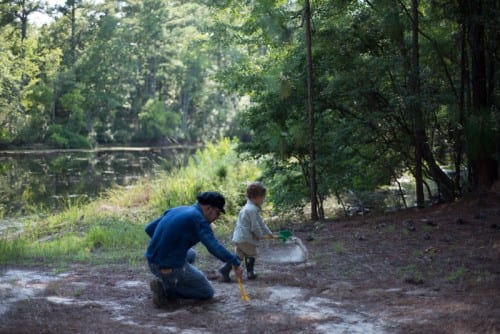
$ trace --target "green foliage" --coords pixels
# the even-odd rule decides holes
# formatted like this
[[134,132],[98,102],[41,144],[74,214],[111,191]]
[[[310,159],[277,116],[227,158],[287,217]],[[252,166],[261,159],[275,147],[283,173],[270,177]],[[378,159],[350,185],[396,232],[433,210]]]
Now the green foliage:
[[156,180],[144,179],[131,187],[111,189],[95,201],[89,203],[83,202],[68,202],[65,210],[56,214],[38,217],[38,221],[27,223],[22,232],[14,238],[0,239],[0,263],[25,262],[44,263],[56,260],[63,262],[88,261],[106,262],[110,263],[127,261],[134,263],[141,261],[148,239],[143,227],[151,220],[157,217],[168,208],[177,205],[190,205],[196,201],[196,196],[199,192],[210,190],[220,191],[226,198],[226,212],[217,223],[217,235],[231,233],[234,221],[239,210],[241,198],[244,197],[247,182],[258,179],[261,172],[255,161],[241,161],[235,150],[237,142],[222,138],[217,144],[209,144],[194,155],[185,167],[174,170],[167,175],[160,175]]
[[54,240],[42,241],[35,241],[23,238],[10,241],[4,240],[0,240],[0,249],[2,250],[0,258],[0,263],[20,263],[21,261],[38,265],[56,260],[61,260],[73,258],[79,258],[81,259],[87,257],[86,252],[82,247],[81,238],[72,235],[68,235],[63,238],[55,238]]
[[396,226],[393,224],[388,224],[388,226],[384,229],[387,233],[391,234],[395,233],[396,229]]
[[21,77],[20,62],[15,50],[18,41],[8,38],[15,33],[13,28],[9,27],[5,27],[0,30],[0,145],[8,144],[16,140],[19,132],[24,126],[23,117],[20,109],[21,93],[18,88],[21,86]]
[[73,132],[84,135],[86,123],[85,116],[83,108],[84,98],[79,89],[75,89],[60,97],[59,101],[63,109],[66,110],[69,114],[67,125],[68,129]]
[[8,263],[11,261],[16,262],[24,257],[27,252],[26,247],[27,249],[28,243],[26,240],[22,239],[10,240],[0,239],[0,263]]
[[144,234],[143,226],[136,224],[131,224],[127,222],[116,221],[114,222],[106,222],[106,224],[102,226],[93,225],[85,235],[83,242],[84,246],[89,252],[117,250],[140,249],[147,241],[147,235]]
[[422,281],[423,281],[423,274],[416,265],[412,264],[403,267],[399,269],[399,274],[403,277],[407,276],[405,278],[410,279],[417,282]]
[[138,116],[142,131],[140,138],[145,139],[152,142],[157,141],[163,138],[172,136],[180,124],[180,115],[167,110],[164,102],[158,101],[153,101],[151,98],[144,106]]
[[[96,144],[162,143],[183,141],[200,142],[215,140],[228,134],[246,138],[240,150],[249,150],[252,157],[265,159],[269,169],[265,174],[276,194],[276,201],[284,207],[304,205],[309,198],[310,145],[305,60],[305,38],[302,2],[277,1],[223,2],[130,0],[119,4],[112,2],[66,2],[53,22],[43,27],[28,25],[25,36],[11,13],[19,4],[4,4],[0,37],[0,145],[24,145],[42,141],[56,147],[85,147]],[[421,108],[426,148],[423,170],[425,176],[443,182],[434,163],[459,166],[477,159],[498,164],[498,91],[493,84],[498,76],[495,31],[497,9],[488,1],[477,15],[456,3],[419,2],[419,67],[420,83],[418,95],[410,88],[412,38],[409,1],[321,1],[312,4],[313,26],[313,90],[317,181],[319,201],[352,192],[361,197],[405,172],[415,171],[415,104]],[[464,45],[465,60],[458,50],[462,42],[460,34],[477,22],[484,26],[486,73],[474,73],[476,66],[461,68],[461,64],[472,64],[471,42]],[[473,93],[469,79],[477,76],[484,74],[487,105],[481,111],[471,109]],[[219,177],[232,171],[222,168]]]
[[247,182],[258,179],[261,172],[254,161],[248,161],[240,162],[235,149],[236,143],[226,139],[222,139],[216,144],[207,144],[205,148],[196,152],[194,156],[190,158],[186,166],[178,170],[173,171],[156,186],[150,202],[157,212],[163,212],[165,208],[193,202],[199,192],[211,190],[221,192],[227,198],[226,207],[227,214],[221,218],[225,220],[237,213],[240,207],[238,199],[245,191]]
[[264,161],[264,172],[261,179],[269,190],[268,200],[274,204],[274,210],[278,213],[286,213],[292,210],[300,212],[307,203],[309,199],[309,192],[305,184],[304,175],[299,164],[296,160],[291,159],[287,162],[282,162],[274,160]]
[[468,270],[466,267],[462,266],[455,270],[446,277],[446,281],[450,282],[450,283],[458,280],[464,277]]
[[[321,59],[314,64],[316,71],[316,84],[320,93],[315,96],[316,122],[316,163],[319,198],[323,200],[334,193],[339,194],[350,189],[359,192],[368,192],[385,183],[402,167],[400,155],[381,142],[387,138],[386,132],[394,130],[380,123],[380,115],[373,113],[375,101],[362,99],[373,90],[371,82],[362,83],[363,75],[371,76],[375,65],[380,66],[380,59],[346,53],[351,51],[348,47],[351,43],[352,33],[341,32],[338,38],[346,38],[346,43],[339,43],[338,52],[331,44],[332,29],[328,30],[328,24],[338,24],[342,29],[346,22],[326,20],[315,40],[314,59]],[[253,104],[241,117],[241,123],[252,137],[251,142],[246,142],[241,146],[241,150],[250,150],[255,157],[266,156],[268,180],[276,191],[274,200],[284,207],[304,205],[309,198],[309,149],[306,82],[304,67],[305,57],[303,44],[297,43],[284,48],[280,45],[266,44],[266,58],[251,53],[251,62],[241,62],[226,70],[225,81],[233,80],[234,89],[251,95]],[[267,33],[255,31],[255,41],[268,42]],[[295,30],[295,37],[301,42],[303,31]],[[334,75],[339,68],[350,72],[340,76]],[[339,59],[330,55],[337,52],[347,58]],[[253,18],[250,14],[244,24],[251,24]],[[332,101],[342,102],[342,108],[337,107]],[[292,12],[297,8],[279,7]],[[364,35],[375,42],[375,36]],[[272,20],[274,14],[270,13],[267,18]],[[354,63],[347,66],[341,61]],[[360,52],[354,46],[352,52]],[[340,100],[336,94],[344,94]],[[257,4],[252,10],[259,11]],[[290,21],[285,26],[294,24]]]
[[79,134],[72,132],[71,129],[62,125],[52,125],[49,129],[48,133],[49,137],[48,139],[49,143],[56,147],[63,148],[90,148],[91,146],[87,138]]
[[336,241],[333,245],[333,247],[332,247],[334,251],[337,255],[343,255],[345,252],[344,246],[342,242],[343,241]]
[[[430,148],[424,158],[424,173],[431,178],[440,176],[431,168],[435,161],[445,165],[453,160],[464,161],[463,153],[460,149],[464,136],[464,120],[460,115],[456,88],[460,78],[460,60],[457,56],[457,30],[460,22],[459,9],[450,4],[446,10],[434,8],[435,3],[421,3],[420,68],[420,93],[415,96],[408,84],[410,76],[411,36],[411,20],[408,15],[409,2],[377,1],[368,5],[363,2],[340,2],[333,6],[328,0],[313,4],[314,25],[313,50],[316,165],[318,176],[318,194],[321,200],[333,194],[339,196],[349,191],[366,201],[374,203],[381,200],[364,196],[396,178],[406,170],[413,171],[415,163],[414,146],[416,120],[412,106],[418,104],[422,111],[426,138]],[[220,34],[243,46],[252,44],[239,54],[243,60],[226,69],[223,79],[232,90],[251,96],[250,106],[241,116],[241,122],[251,140],[241,147],[257,157],[264,156],[272,162],[270,174],[280,171],[275,166],[292,166],[290,173],[302,172],[302,188],[309,189],[309,149],[306,83],[304,30],[293,26],[296,8],[276,2],[242,4],[237,19],[221,19]],[[492,151],[492,140],[499,132],[481,130],[481,134],[468,133],[472,146],[488,145],[488,152]],[[269,27],[280,27],[290,33],[291,38],[274,40],[269,38],[273,34],[262,25],[265,20]],[[472,129],[494,129],[486,117],[481,117],[481,126],[472,117],[465,122],[470,123]],[[274,187],[295,194],[295,182],[290,184],[285,176],[285,182]],[[296,197],[296,204],[309,196],[305,195]],[[234,7],[224,7],[221,13],[226,13]],[[284,15],[279,20],[276,14],[277,9]],[[493,23],[485,16],[485,25]]]
[[[238,98],[225,92],[213,78],[230,58],[210,40],[206,28],[213,23],[209,6],[196,2],[150,1],[130,0],[117,6],[114,2],[87,3],[83,2],[68,2],[58,7],[59,15],[50,23],[42,27],[28,25],[29,36],[22,40],[18,23],[7,15],[0,36],[2,48],[0,54],[3,71],[0,80],[0,105],[2,112],[0,119],[0,144],[44,142],[57,147],[73,147],[73,142],[53,125],[66,124],[73,133],[88,138],[89,142],[127,144],[134,142],[162,143],[167,139],[194,141],[215,140],[225,134],[237,132],[233,126],[235,116],[240,106]],[[17,6],[5,5],[9,13]],[[74,143],[81,146],[81,137]]]
[[500,118],[500,114],[496,109],[490,110],[482,109],[476,114],[469,116],[469,122],[468,120],[466,131],[468,147],[467,147],[469,156],[473,159],[483,159],[489,156],[492,157],[496,149],[499,130]]

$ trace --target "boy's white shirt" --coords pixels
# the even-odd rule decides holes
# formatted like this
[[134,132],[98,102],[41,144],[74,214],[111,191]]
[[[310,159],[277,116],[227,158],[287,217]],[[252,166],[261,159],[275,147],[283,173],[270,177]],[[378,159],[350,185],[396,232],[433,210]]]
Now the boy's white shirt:
[[233,235],[232,241],[236,243],[246,242],[251,244],[258,245],[259,240],[254,240],[254,235],[259,238],[261,238],[266,235],[272,234],[272,232],[266,224],[260,214],[261,209],[250,200],[248,200],[244,207],[240,210]]

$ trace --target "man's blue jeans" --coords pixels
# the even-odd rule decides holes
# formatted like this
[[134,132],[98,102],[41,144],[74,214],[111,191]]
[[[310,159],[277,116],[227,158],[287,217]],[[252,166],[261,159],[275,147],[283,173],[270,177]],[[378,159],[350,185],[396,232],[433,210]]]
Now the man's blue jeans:
[[190,249],[187,254],[186,261],[182,267],[176,268],[172,268],[170,273],[166,274],[163,273],[157,264],[148,263],[152,273],[163,281],[164,291],[168,298],[203,299],[208,299],[212,298],[214,294],[214,290],[211,284],[203,273],[193,265],[196,253],[193,249]]

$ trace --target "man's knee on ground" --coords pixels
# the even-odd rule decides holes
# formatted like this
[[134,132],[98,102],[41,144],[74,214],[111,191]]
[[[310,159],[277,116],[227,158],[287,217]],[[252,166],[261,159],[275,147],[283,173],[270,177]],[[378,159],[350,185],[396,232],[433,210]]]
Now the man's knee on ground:
[[213,288],[208,289],[208,287],[205,291],[204,290],[202,295],[201,293],[200,299],[205,300],[212,299],[214,296],[215,292]]

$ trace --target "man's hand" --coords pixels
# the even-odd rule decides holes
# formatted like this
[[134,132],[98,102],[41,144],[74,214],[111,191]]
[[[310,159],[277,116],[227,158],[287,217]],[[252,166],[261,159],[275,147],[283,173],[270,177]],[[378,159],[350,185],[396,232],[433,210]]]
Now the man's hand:
[[240,266],[233,266],[233,271],[234,269],[235,276],[241,279],[243,274],[243,268]]

